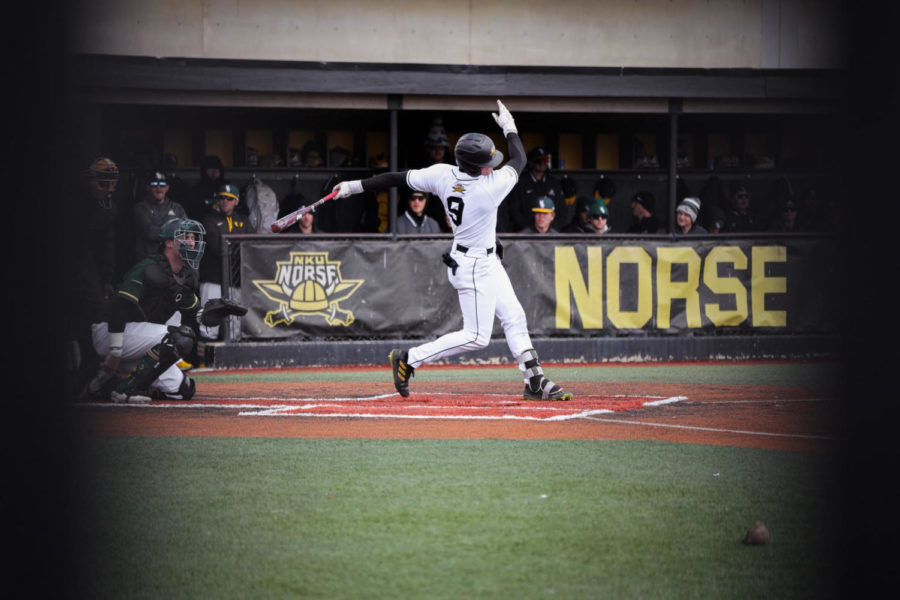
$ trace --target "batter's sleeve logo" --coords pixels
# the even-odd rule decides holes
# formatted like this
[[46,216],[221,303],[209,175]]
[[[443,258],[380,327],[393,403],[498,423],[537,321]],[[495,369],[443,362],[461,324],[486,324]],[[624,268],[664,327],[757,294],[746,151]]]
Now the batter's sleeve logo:
[[322,317],[331,326],[349,326],[355,319],[353,312],[340,308],[340,303],[353,295],[364,281],[342,279],[339,261],[330,261],[327,252],[291,252],[288,261],[276,261],[276,271],[274,280],[253,280],[254,285],[278,307],[266,313],[264,321],[271,329],[281,324],[289,326],[299,317]]

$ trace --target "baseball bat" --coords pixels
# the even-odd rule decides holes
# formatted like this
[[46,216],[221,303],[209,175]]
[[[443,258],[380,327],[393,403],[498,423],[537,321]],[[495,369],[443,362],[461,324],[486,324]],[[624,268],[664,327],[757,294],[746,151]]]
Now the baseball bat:
[[301,219],[303,215],[330,200],[336,196],[338,192],[335,190],[312,204],[299,209],[277,220],[271,224],[271,230],[276,233],[282,231],[295,223]]

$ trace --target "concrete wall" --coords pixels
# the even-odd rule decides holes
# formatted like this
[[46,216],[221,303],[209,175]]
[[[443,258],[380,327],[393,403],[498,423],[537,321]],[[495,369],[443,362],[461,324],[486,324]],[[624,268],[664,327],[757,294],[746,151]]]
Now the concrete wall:
[[334,62],[448,64],[522,66],[704,68],[839,68],[845,66],[844,38],[841,28],[845,0],[518,0],[481,0],[465,2],[441,0],[227,0],[84,0],[74,13],[73,49],[78,52],[134,56]]

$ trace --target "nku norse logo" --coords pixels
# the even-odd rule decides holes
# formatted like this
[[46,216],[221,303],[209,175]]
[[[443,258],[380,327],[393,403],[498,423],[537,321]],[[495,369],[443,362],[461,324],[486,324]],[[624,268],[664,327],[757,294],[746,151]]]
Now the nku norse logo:
[[279,304],[279,308],[268,312],[263,320],[272,329],[280,323],[290,326],[297,317],[322,316],[329,325],[349,326],[355,319],[353,312],[339,308],[339,303],[348,298],[357,290],[364,280],[345,280],[341,277],[339,261],[329,261],[327,252],[291,252],[288,261],[276,261],[277,268],[274,280],[254,280],[253,283],[271,300]]

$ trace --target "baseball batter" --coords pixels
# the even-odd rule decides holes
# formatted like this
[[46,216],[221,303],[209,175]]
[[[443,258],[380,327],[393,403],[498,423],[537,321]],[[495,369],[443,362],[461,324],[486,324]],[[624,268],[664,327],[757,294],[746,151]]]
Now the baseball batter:
[[526,163],[525,153],[513,117],[499,99],[498,113],[491,113],[507,140],[510,159],[504,167],[495,170],[505,159],[487,135],[472,132],[461,137],[455,147],[456,166],[437,163],[426,168],[382,174],[366,179],[343,182],[334,187],[337,199],[371,190],[386,190],[397,185],[438,196],[451,222],[453,237],[452,249],[445,257],[448,279],[457,291],[463,316],[463,328],[406,351],[395,349],[389,355],[396,390],[405,398],[409,395],[408,383],[416,368],[449,356],[486,347],[490,341],[495,315],[500,321],[510,350],[524,376],[524,398],[528,400],[569,400],[573,396],[545,377],[527,329],[526,317],[500,259],[500,251],[495,234],[498,208],[515,184]]

